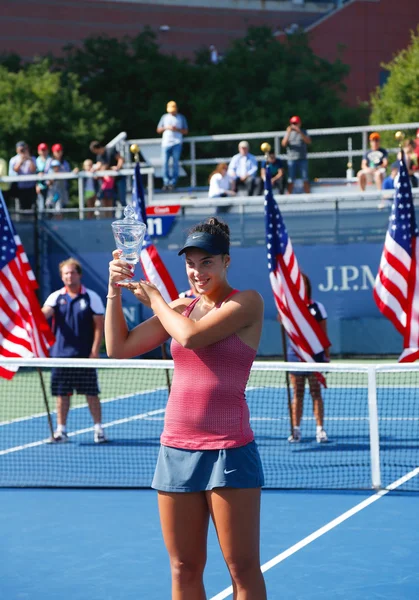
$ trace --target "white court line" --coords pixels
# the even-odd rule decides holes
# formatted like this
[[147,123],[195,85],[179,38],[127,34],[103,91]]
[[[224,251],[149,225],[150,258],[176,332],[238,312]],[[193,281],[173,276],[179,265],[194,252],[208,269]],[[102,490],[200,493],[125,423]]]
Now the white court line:
[[[151,390],[139,391],[115,397],[100,400],[101,404],[113,402],[129,398],[134,396],[152,394],[159,391],[167,389],[166,387],[159,387]],[[0,422],[0,426],[9,425],[14,423],[21,422],[47,416],[47,412],[43,412],[14,419],[8,421]],[[74,410],[88,407],[87,402],[73,407],[72,405],[71,410]],[[57,410],[52,410],[49,414],[55,414]]]
[[[147,418],[151,416],[165,412],[165,408],[161,408],[149,412],[113,421],[102,425],[103,428],[108,428],[113,426]],[[23,450],[29,448],[49,444],[49,438],[40,440],[0,451],[0,456]],[[94,426],[78,430],[69,433],[67,437],[72,437],[89,432],[94,431]]]
[[[262,572],[266,572],[309,544],[336,527],[365,508],[383,497],[391,491],[395,490],[403,484],[419,474],[419,466],[391,484],[385,489],[378,492],[355,506],[338,517],[334,519],[285,551],[279,554],[261,566]],[[222,600],[232,595],[233,591],[232,585],[210,599],[211,600]]]

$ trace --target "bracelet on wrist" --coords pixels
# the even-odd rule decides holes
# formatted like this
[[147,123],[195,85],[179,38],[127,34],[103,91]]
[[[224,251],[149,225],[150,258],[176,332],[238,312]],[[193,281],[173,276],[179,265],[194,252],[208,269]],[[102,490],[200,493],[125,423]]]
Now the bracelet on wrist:
[[105,297],[108,299],[113,299],[119,297],[123,296],[122,295],[121,293],[117,294],[109,295],[109,294]]

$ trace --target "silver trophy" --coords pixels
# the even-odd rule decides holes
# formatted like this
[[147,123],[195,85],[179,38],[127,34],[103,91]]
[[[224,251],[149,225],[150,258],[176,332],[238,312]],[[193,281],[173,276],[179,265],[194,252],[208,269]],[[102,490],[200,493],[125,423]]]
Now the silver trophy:
[[[112,222],[112,228],[115,241],[117,248],[122,251],[120,259],[134,265],[138,262],[146,230],[146,225],[135,218],[135,211],[130,205],[124,208],[124,219],[119,220]],[[126,279],[125,282],[131,281],[130,279]]]

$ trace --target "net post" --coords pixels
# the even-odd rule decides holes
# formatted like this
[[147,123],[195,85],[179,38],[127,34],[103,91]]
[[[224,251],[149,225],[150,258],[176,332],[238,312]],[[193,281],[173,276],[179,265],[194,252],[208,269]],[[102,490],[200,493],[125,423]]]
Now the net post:
[[374,365],[368,366],[368,399],[369,419],[370,441],[371,472],[372,484],[373,489],[381,489],[380,457],[379,440],[378,417],[377,399],[376,378],[376,370]]

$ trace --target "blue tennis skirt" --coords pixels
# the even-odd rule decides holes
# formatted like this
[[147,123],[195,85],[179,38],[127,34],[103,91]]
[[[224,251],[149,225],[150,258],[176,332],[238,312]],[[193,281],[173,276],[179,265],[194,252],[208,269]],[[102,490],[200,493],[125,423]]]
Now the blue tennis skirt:
[[256,443],[253,441],[248,444],[238,448],[198,451],[161,446],[151,488],[161,491],[172,492],[195,492],[211,490],[219,487],[242,488],[258,488],[264,486],[264,478],[262,465]]

